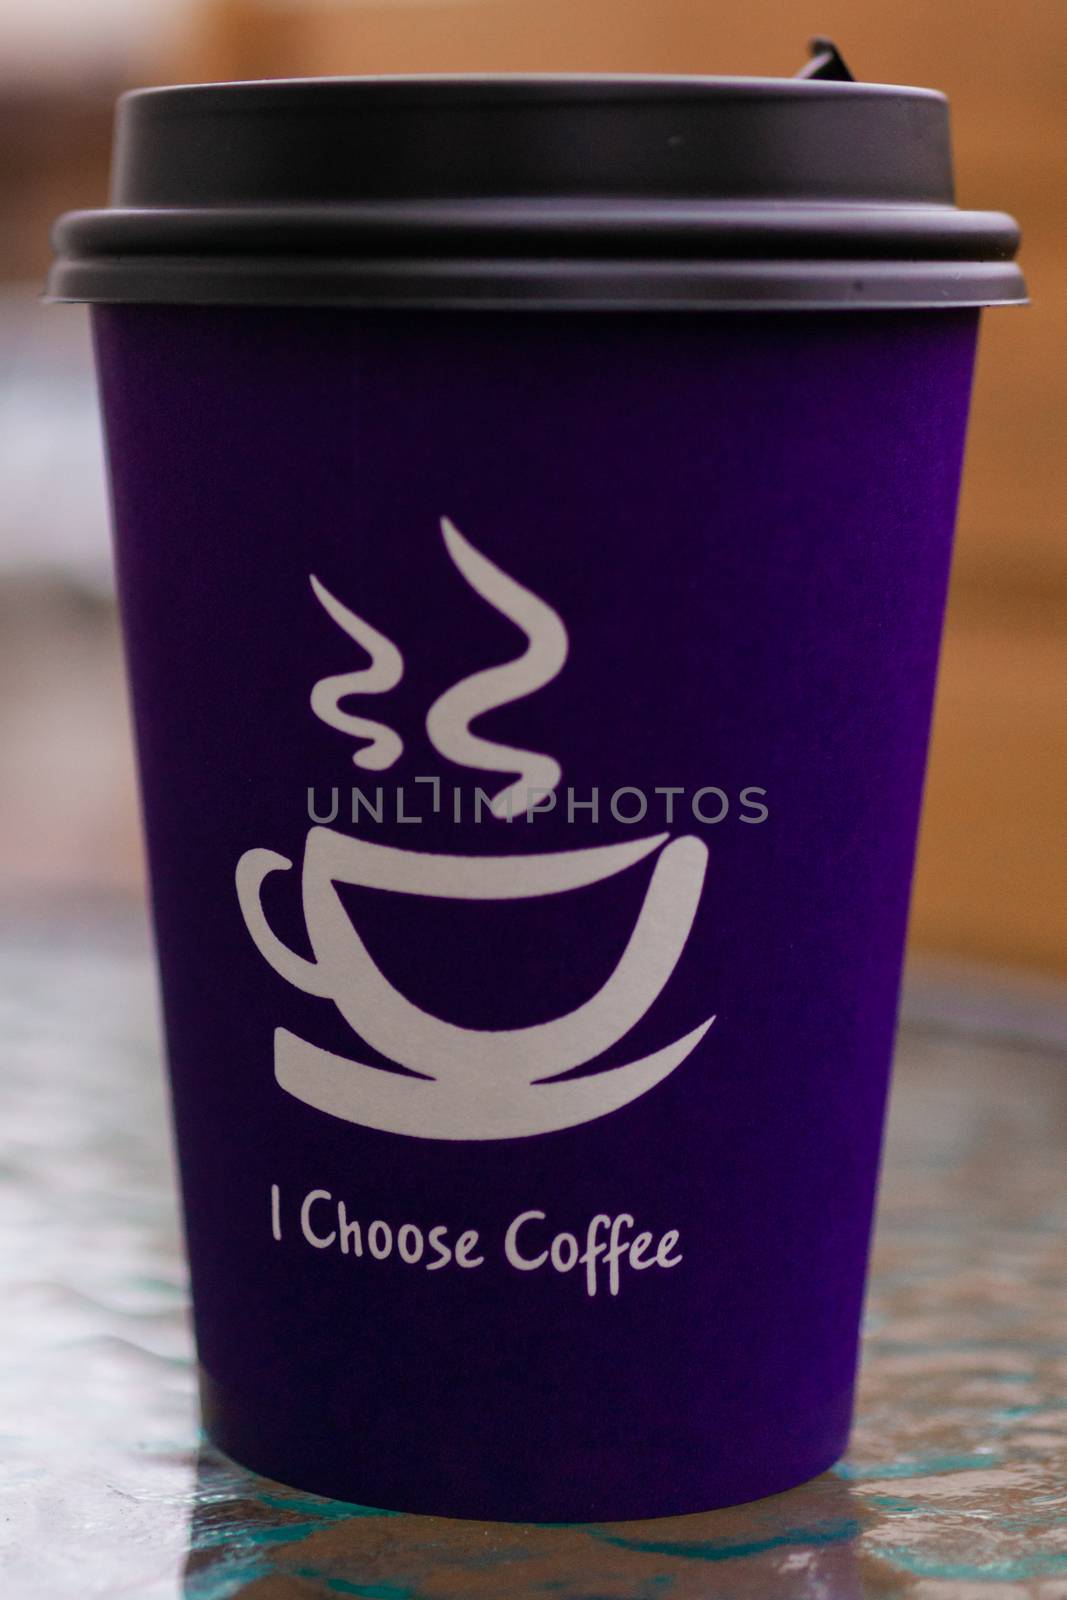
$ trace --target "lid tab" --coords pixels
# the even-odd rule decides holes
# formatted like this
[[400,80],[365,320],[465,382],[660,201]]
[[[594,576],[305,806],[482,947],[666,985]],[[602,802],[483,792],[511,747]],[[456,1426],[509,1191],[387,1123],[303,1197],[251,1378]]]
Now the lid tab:
[[816,36],[808,43],[811,60],[794,75],[801,80],[841,81],[854,82],[854,77],[833,41],[825,37]]

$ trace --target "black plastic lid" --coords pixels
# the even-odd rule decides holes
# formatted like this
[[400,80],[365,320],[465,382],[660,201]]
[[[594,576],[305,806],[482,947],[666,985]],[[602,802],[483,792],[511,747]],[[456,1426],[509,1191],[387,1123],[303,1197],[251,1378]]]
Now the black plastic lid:
[[834,47],[816,40],[812,65],[796,79],[599,76],[338,78],[217,84],[143,90],[122,96],[117,111],[111,203],[107,209],[69,213],[57,222],[48,296],[56,300],[213,304],[662,309],[834,309],[980,306],[1024,301],[1016,224],[1004,214],[962,211],[954,205],[947,102],[933,90],[854,83]]

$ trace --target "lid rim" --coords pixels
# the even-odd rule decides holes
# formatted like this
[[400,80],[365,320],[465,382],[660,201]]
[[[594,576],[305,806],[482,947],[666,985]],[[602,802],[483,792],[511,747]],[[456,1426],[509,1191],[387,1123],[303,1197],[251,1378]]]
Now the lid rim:
[[74,261],[100,255],[149,257],[179,254],[206,258],[247,253],[251,261],[295,254],[313,260],[339,252],[420,254],[435,246],[461,258],[490,253],[508,259],[520,254],[554,250],[616,258],[621,252],[646,257],[668,249],[686,259],[697,254],[713,260],[863,257],[976,261],[1012,259],[1019,242],[1018,225],[1005,213],[972,211],[934,204],[888,206],[875,203],[631,200],[589,198],[572,202],[506,200],[374,202],[354,205],[173,208],[125,208],[67,213],[54,224],[53,241],[58,258]]
[[297,258],[270,260],[268,270],[251,275],[246,258],[199,259],[169,256],[115,263],[90,259],[54,266],[45,295],[50,300],[117,304],[289,306],[401,309],[676,310],[680,311],[964,309],[1026,303],[1026,290],[1020,269],[1011,262],[964,263],[940,261],[913,263],[863,260],[758,262],[469,260],[419,262],[410,258],[315,262]]

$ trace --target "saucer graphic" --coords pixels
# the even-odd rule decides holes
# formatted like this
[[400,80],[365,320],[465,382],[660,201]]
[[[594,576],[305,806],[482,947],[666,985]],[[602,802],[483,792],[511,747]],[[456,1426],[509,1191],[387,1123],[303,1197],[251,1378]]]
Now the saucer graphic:
[[[647,1056],[578,1077],[566,1077],[618,1043],[650,1009],[673,975],[690,935],[704,885],[708,849],[697,837],[660,834],[613,844],[546,853],[472,856],[401,849],[317,825],[307,833],[301,875],[302,906],[313,958],[300,955],[275,936],[262,906],[261,890],[269,874],[292,870],[293,861],[267,848],[248,849],[236,865],[236,890],[245,925],[259,953],[284,980],[305,993],[332,1002],[356,1035],[401,1070],[394,1071],[324,1050],[280,1026],[275,1031],[275,1079],[289,1094],[333,1117],[394,1134],[443,1140],[485,1140],[527,1137],[576,1126],[621,1108],[653,1088],[692,1054],[715,1017]],[[521,1028],[482,1030],[457,1025],[417,1007],[379,969],[338,895],[338,883],[403,895],[460,901],[536,901],[611,879],[656,857],[642,904],[619,960],[603,986],[576,1008],[551,1020]],[[562,769],[551,757],[496,744],[472,732],[469,723],[485,711],[523,697],[557,676],[567,656],[567,634],[557,613],[477,552],[445,518],[441,526],[450,557],[473,588],[526,633],[527,649],[513,661],[474,675],[439,697],[426,718],[437,751],[461,765],[519,775],[493,799],[493,816],[509,818],[535,781],[540,795],[558,783]],[[371,667],[319,682],[311,706],[326,724],[370,741],[352,759],[380,771],[403,747],[394,731],[344,710],[339,701],[348,694],[384,692],[398,681],[404,666],[398,649],[312,579],[315,594],[329,614],[371,657]]]

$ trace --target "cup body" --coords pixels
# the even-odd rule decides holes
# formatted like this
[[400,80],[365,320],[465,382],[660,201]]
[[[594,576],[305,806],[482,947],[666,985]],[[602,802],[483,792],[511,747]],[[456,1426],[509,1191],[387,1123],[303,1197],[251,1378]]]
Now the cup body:
[[845,1449],[909,890],[977,323],[975,311],[704,315],[411,312],[116,306],[93,309],[113,487],[119,579],[136,725],[206,1420],[215,1441],[248,1466],[308,1489],[384,1508],[505,1519],[582,1520],[686,1513],[777,1492],[828,1467]]

